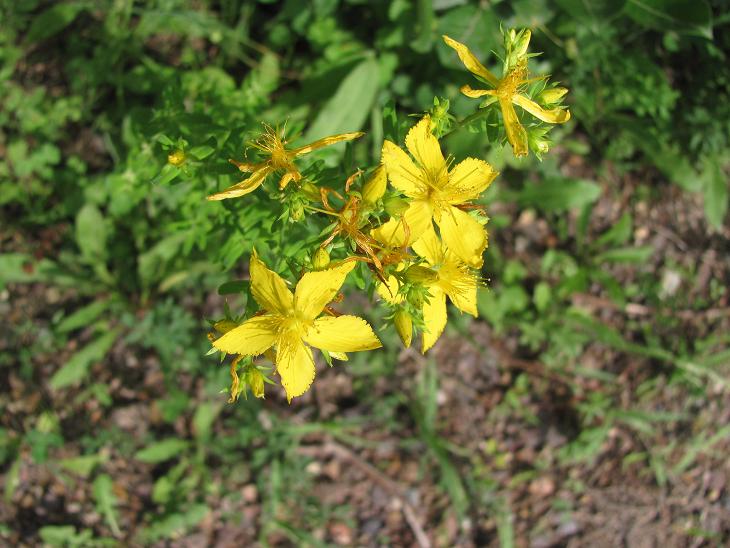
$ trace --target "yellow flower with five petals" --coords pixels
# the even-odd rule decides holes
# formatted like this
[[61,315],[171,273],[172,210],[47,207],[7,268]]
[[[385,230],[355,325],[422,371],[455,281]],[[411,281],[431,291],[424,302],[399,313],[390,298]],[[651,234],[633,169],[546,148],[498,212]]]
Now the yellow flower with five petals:
[[[566,109],[557,107],[549,110],[544,109],[539,105],[524,95],[525,85],[530,82],[526,56],[522,56],[515,65],[511,66],[501,80],[480,63],[467,46],[444,34],[444,42],[454,49],[467,69],[476,76],[490,85],[493,89],[473,89],[468,85],[462,86],[461,92],[468,97],[477,98],[488,95],[498,102],[501,110],[507,139],[517,157],[528,155],[528,136],[517,115],[514,105],[518,106],[544,122],[555,124],[566,123],[570,118],[570,112]],[[525,50],[530,37],[530,30],[525,30],[524,34]]]
[[497,175],[491,165],[479,159],[467,158],[450,169],[442,153],[438,140],[432,133],[432,124],[430,116],[426,116],[409,131],[406,137],[406,147],[415,160],[393,142],[385,140],[382,150],[382,161],[392,186],[405,194],[411,204],[400,219],[392,219],[373,231],[373,236],[387,246],[399,246],[416,241],[432,226],[432,219],[439,226],[442,237],[452,251],[464,262],[474,267],[480,267],[483,261],[482,254],[487,245],[487,235],[483,226],[460,207],[475,199],[487,188]]
[[214,347],[227,353],[251,356],[262,354],[272,347],[276,348],[276,367],[289,401],[305,392],[313,382],[315,375],[315,366],[311,347],[325,350],[339,357],[341,353],[369,350],[381,347],[381,343],[367,322],[359,317],[347,315],[335,317],[327,315],[319,317],[323,310],[336,296],[355,262],[349,262],[324,270],[305,273],[297,284],[293,294],[279,275],[268,269],[254,252],[250,262],[251,294],[264,312],[245,321],[239,326],[227,332],[212,343]]
[[248,178],[220,192],[211,195],[206,198],[215,201],[238,197],[252,192],[262,184],[268,175],[280,171],[284,172],[279,181],[280,189],[284,189],[290,181],[300,182],[302,176],[295,162],[296,158],[320,148],[344,141],[353,140],[365,134],[361,132],[355,132],[335,135],[323,138],[301,147],[290,149],[286,148],[287,142],[276,130],[265,124],[265,130],[258,140],[248,144],[263,153],[267,158],[261,162],[253,163],[238,162],[234,160],[230,160],[240,171],[251,174]]

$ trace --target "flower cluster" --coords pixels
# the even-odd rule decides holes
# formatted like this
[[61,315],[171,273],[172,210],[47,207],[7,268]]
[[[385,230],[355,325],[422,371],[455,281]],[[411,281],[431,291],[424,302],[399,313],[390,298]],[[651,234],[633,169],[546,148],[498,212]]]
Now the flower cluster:
[[[448,101],[436,99],[432,111],[426,114],[407,132],[404,145],[385,139],[378,164],[365,171],[359,169],[336,189],[309,179],[298,164],[302,155],[335,143],[357,139],[363,133],[349,133],[327,137],[298,148],[290,148],[283,132],[266,126],[259,139],[249,144],[261,155],[256,163],[230,161],[248,176],[240,182],[208,197],[211,201],[237,198],[255,191],[272,175],[279,178],[279,198],[288,209],[290,222],[320,218],[329,222],[305,263],[300,264],[296,282],[290,285],[285,278],[268,267],[254,249],[249,263],[250,294],[259,309],[247,318],[228,318],[212,323],[218,334],[210,334],[214,352],[231,355],[231,402],[248,389],[257,397],[263,397],[265,383],[273,383],[267,368],[255,357],[262,356],[272,363],[289,400],[306,392],[315,378],[314,348],[319,349],[327,362],[348,359],[347,353],[376,349],[382,344],[367,320],[339,312],[340,292],[347,277],[356,267],[370,276],[370,283],[388,311],[387,317],[407,348],[420,333],[422,353],[431,348],[443,332],[447,322],[447,297],[459,311],[477,316],[477,289],[482,283],[480,271],[488,241],[486,226],[488,219],[477,201],[498,174],[488,162],[477,158],[458,159],[444,155],[438,138],[453,131],[454,118],[448,114]],[[467,68],[491,88],[477,91],[466,85],[461,92],[471,97],[488,96],[480,111],[497,104],[502,112],[505,134],[517,157],[526,155],[529,149],[544,153],[545,146],[532,144],[532,135],[542,128],[532,125],[525,129],[512,105],[517,105],[544,122],[561,123],[569,120],[569,112],[556,104],[566,92],[561,88],[543,88],[540,94],[544,108],[526,96],[529,79],[527,69],[529,31],[506,33],[504,77],[498,80],[465,46],[445,35],[446,44],[454,48]]]

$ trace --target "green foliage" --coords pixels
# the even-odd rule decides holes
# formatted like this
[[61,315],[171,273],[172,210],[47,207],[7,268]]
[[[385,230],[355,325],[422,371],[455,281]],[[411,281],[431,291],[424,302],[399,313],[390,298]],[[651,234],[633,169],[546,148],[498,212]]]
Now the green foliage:
[[[29,466],[46,466],[87,486],[99,526],[45,524],[26,542],[62,546],[174,543],[211,514],[210,500],[237,496],[243,483],[255,484],[263,500],[258,524],[261,541],[277,530],[295,543],[311,543],[314,528],[335,511],[310,498],[312,482],[296,449],[305,435],[330,436],[358,447],[362,425],[343,415],[330,422],[284,420],[276,399],[224,406],[228,370],[206,354],[201,303],[216,290],[241,309],[250,305],[248,281],[240,263],[254,246],[278,269],[305,264],[318,233],[289,219],[294,203],[280,202],[274,185],[242,200],[211,204],[204,197],[243,178],[229,160],[254,159],[246,144],[267,124],[285,123],[297,143],[344,131],[368,131],[366,139],[307,158],[305,168],[333,181],[353,174],[347,170],[377,156],[384,137],[400,143],[418,114],[447,100],[450,114],[461,120],[476,108],[458,89],[471,78],[441,35],[463,41],[490,68],[499,67],[500,27],[531,25],[537,52],[530,66],[567,86],[572,122],[549,133],[562,155],[598,167],[589,174],[560,169],[555,158],[515,161],[505,147],[496,109],[445,141],[451,155],[486,157],[504,174],[486,199],[491,238],[479,313],[499,337],[514,336],[518,353],[544,365],[576,394],[574,435],[557,450],[557,462],[536,461],[522,482],[539,467],[595,462],[615,427],[650,443],[623,463],[643,466],[661,486],[673,482],[728,436],[728,428],[698,427],[676,448],[652,446],[651,436],[667,424],[687,420],[650,406],[658,384],[680,389],[688,409],[702,407],[712,386],[727,388],[728,338],[723,333],[696,335],[678,329],[678,312],[716,307],[728,296],[721,280],[711,280],[706,303],[664,293],[658,265],[672,269],[647,241],[636,243],[635,233],[646,225],[630,207],[675,190],[680,201],[701,195],[707,225],[719,239],[727,226],[730,131],[729,19],[723,2],[706,0],[641,0],[485,2],[329,1],[304,2],[32,1],[0,5],[0,307],[20,286],[59,289],[66,300],[2,328],[9,343],[0,353],[0,373],[32,385],[41,403],[0,428],[5,503],[10,508]],[[514,513],[494,484],[508,453],[487,442],[484,453],[466,455],[448,443],[438,416],[438,392],[447,380],[432,361],[423,366],[415,386],[396,387],[384,398],[374,399],[376,380],[396,375],[397,345],[385,338],[384,357],[371,363],[355,358],[345,367],[374,424],[385,432],[407,431],[402,444],[423,453],[423,468],[433,467],[441,489],[459,518],[490,507],[503,545],[515,543]],[[161,396],[153,405],[159,421],[143,439],[87,423],[74,432],[74,416],[95,408],[106,418],[127,401],[96,376],[102,369],[133,389],[147,373]],[[128,539],[109,449],[148,471],[154,482],[147,505],[137,511],[145,529]],[[523,404],[532,394],[549,399],[530,375],[514,373],[493,416],[508,412],[528,426],[540,420]],[[623,371],[615,364],[592,364],[583,358],[594,345],[618,356],[644,360],[647,378],[628,404],[622,397]],[[518,242],[500,240],[499,232],[519,224],[520,215],[547,223],[551,243],[512,253]],[[638,181],[617,221],[598,229],[590,223],[603,197],[619,198],[613,174]],[[639,301],[649,314],[607,326],[603,308],[585,310],[579,298],[598,293],[620,314]],[[126,348],[143,363],[138,369],[120,363],[115,348]],[[679,270],[683,289],[696,281],[697,269]],[[0,408],[6,416],[13,401],[6,389]],[[468,340],[467,318],[454,328]],[[285,237],[297,229],[305,236],[299,242]],[[63,401],[63,409],[48,410],[48,401]],[[189,423],[188,437],[172,429]],[[637,274],[626,282],[622,268]],[[19,312],[1,308],[4,319]]]

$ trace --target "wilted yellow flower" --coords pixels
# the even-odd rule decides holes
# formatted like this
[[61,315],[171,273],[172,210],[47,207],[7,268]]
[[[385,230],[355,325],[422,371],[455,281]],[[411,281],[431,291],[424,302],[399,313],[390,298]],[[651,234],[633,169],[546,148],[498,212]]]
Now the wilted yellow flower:
[[437,279],[430,283],[425,284],[431,296],[428,301],[423,307],[423,318],[426,329],[423,334],[422,343],[422,352],[426,352],[433,345],[443,332],[447,321],[446,300],[446,295],[457,308],[476,317],[477,313],[476,299],[477,295],[478,277],[470,268],[461,261],[459,257],[440,241],[433,229],[429,229],[413,246],[414,251],[423,258],[437,273]]
[[457,206],[477,198],[489,185],[497,174],[488,162],[469,157],[449,170],[438,141],[431,131],[432,127],[430,117],[426,116],[407,133],[406,146],[416,162],[393,142],[385,140],[382,150],[382,160],[391,184],[409,198],[410,205],[400,219],[392,219],[372,232],[373,236],[383,244],[397,246],[416,241],[432,226],[432,219],[438,224],[443,238],[451,250],[470,266],[480,267],[483,261],[482,254],[487,245],[487,235],[483,226],[475,219]]
[[499,104],[502,114],[507,137],[516,157],[528,155],[528,134],[520,122],[514,107],[517,105],[542,121],[555,124],[567,122],[570,118],[570,112],[566,109],[558,107],[548,110],[544,109],[523,94],[526,84],[530,81],[525,54],[530,37],[530,31],[526,30],[522,36],[518,53],[523,53],[513,59],[514,63],[500,80],[478,61],[467,46],[445,35],[443,36],[444,42],[455,50],[467,69],[475,75],[490,85],[493,89],[472,89],[469,85],[465,85],[460,89],[464,95],[474,98],[478,98],[487,95],[492,96]]
[[254,252],[250,263],[251,293],[263,311],[261,315],[254,316],[213,342],[214,347],[227,353],[251,356],[258,355],[275,346],[276,350],[275,363],[289,402],[292,398],[302,395],[312,383],[315,375],[315,367],[311,347],[323,349],[339,357],[339,353],[369,350],[382,346],[369,324],[359,317],[345,315],[337,317],[327,316],[319,317],[326,305],[333,300],[355,263],[349,262],[326,270],[305,273],[297,285],[293,295],[285,282],[278,274],[268,269]]
[[267,124],[264,132],[257,141],[249,143],[252,147],[256,148],[269,157],[263,161],[255,163],[243,163],[231,160],[242,172],[251,173],[248,178],[220,192],[207,197],[208,200],[220,200],[242,196],[253,191],[261,185],[269,174],[279,171],[284,172],[279,181],[280,188],[284,189],[291,180],[297,182],[301,180],[301,174],[294,161],[297,157],[308,153],[314,150],[340,142],[354,139],[362,136],[364,132],[353,132],[326,137],[304,146],[292,149],[285,148],[287,141],[283,140],[279,133]]

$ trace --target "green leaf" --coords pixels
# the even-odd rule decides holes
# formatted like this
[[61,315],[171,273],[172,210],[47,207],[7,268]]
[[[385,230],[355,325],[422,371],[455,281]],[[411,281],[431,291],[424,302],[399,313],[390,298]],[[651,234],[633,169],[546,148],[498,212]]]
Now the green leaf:
[[26,40],[30,42],[35,42],[46,39],[56,34],[72,23],[76,18],[85,8],[85,3],[77,2],[59,2],[46,10],[34,18],[30,28],[26,36]]
[[53,375],[49,382],[51,389],[58,390],[82,380],[87,374],[88,370],[93,363],[102,359],[114,343],[120,333],[120,329],[114,329],[100,336],[73,355],[66,364]]
[[625,247],[613,249],[602,253],[596,256],[596,261],[600,263],[603,262],[626,263],[642,263],[648,261],[655,249],[651,246],[643,246],[641,247]]
[[709,3],[704,0],[627,0],[625,12],[631,19],[648,28],[661,31],[673,31],[701,36],[712,39],[712,12]]
[[153,542],[161,538],[180,538],[189,530],[196,526],[208,514],[209,508],[203,503],[191,505],[184,513],[178,513],[169,515],[163,519],[154,523],[148,528],[142,532],[141,536],[149,542]]
[[104,263],[107,255],[107,246],[106,248],[107,234],[106,226],[103,216],[97,207],[90,203],[86,203],[78,213],[76,219],[76,241],[85,259],[91,264]]
[[161,184],[165,184],[169,183],[179,176],[182,172],[180,168],[171,164],[167,163],[163,166],[160,172],[150,183],[154,185]]
[[79,309],[72,314],[64,318],[56,327],[56,333],[66,333],[73,330],[90,325],[95,320],[104,312],[108,309],[111,304],[109,300],[97,300]]
[[103,515],[114,536],[120,536],[121,532],[118,525],[115,507],[117,504],[117,500],[113,490],[113,482],[111,477],[107,474],[101,474],[93,481],[93,495],[95,499],[97,511]]
[[189,155],[198,160],[202,160],[211,155],[215,150],[214,148],[208,145],[200,145],[192,148],[187,151]]
[[556,0],[556,3],[572,18],[581,21],[587,21],[604,20],[619,15],[625,6],[626,0]]
[[87,546],[92,544],[93,533],[88,529],[84,529],[78,533],[73,525],[47,525],[40,528],[38,533],[45,546],[68,548],[73,548]]
[[243,293],[247,291],[250,284],[249,280],[235,280],[233,281],[225,282],[218,287],[218,295],[225,295]]
[[597,200],[601,193],[601,189],[599,185],[592,181],[580,179],[556,178],[551,178],[535,184],[528,184],[517,196],[518,203],[523,206],[532,206],[550,212],[557,212],[575,208],[581,208]]
[[703,186],[704,208],[706,217],[710,225],[717,230],[721,229],[728,210],[728,182],[724,174],[720,162],[715,159],[705,161],[704,166],[705,169],[702,177],[704,185]]
[[69,471],[85,478],[91,474],[96,466],[106,461],[108,459],[102,454],[95,454],[91,455],[84,455],[60,460],[58,464]]
[[156,463],[163,462],[177,456],[189,446],[187,441],[175,438],[170,438],[154,443],[137,452],[135,456],[136,459],[146,463]]
[[378,89],[379,79],[379,68],[375,58],[369,57],[354,68],[339,85],[335,93],[322,108],[307,132],[303,140],[307,142],[331,135],[360,130],[368,117]]
[[207,402],[199,405],[193,417],[193,429],[196,439],[203,441],[210,437],[212,425],[221,410],[221,404],[216,402]]

